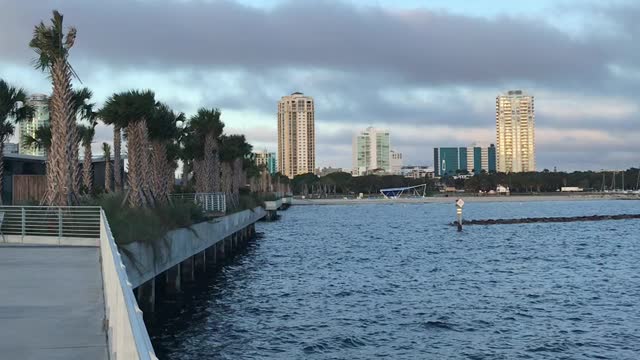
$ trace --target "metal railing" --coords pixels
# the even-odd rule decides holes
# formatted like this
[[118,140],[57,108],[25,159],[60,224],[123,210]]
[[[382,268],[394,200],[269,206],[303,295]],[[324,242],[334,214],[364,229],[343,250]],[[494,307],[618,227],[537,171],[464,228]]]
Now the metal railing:
[[0,229],[2,242],[28,242],[34,239],[40,239],[36,242],[44,241],[61,244],[63,242],[71,244],[81,244],[82,240],[99,239],[100,235],[100,207],[66,207],[44,206],[0,206],[0,218],[2,219]]
[[100,209],[100,246],[105,308],[105,313],[108,325],[108,338],[110,359],[127,359],[157,360],[143,319],[142,312],[138,306],[122,260],[104,212]]
[[193,202],[201,206],[205,212],[211,212],[226,213],[226,197],[225,193],[217,192],[219,193],[179,193],[171,194],[170,196],[172,200],[181,200],[186,201]]

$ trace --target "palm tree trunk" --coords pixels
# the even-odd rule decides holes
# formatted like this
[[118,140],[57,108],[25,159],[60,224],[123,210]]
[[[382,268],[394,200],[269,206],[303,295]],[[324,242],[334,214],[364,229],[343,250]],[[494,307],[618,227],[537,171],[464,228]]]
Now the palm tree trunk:
[[51,74],[53,82],[53,92],[51,98],[51,129],[52,137],[51,152],[49,156],[49,170],[47,174],[47,183],[48,187],[44,202],[48,205],[70,205],[75,202],[75,198],[73,181],[75,177],[70,161],[72,149],[72,144],[76,145],[74,141],[76,129],[72,103],[71,75],[69,66],[66,60],[58,60],[53,63]]
[[152,149],[151,156],[151,185],[153,194],[159,202],[164,203],[168,198],[167,181],[166,177],[168,173],[167,167],[168,167],[166,156],[166,144],[162,141],[153,141],[151,144]]
[[204,171],[207,181],[204,182],[203,192],[208,192],[206,193],[214,192],[215,174],[214,165],[215,167],[215,160],[217,157],[216,145],[216,141],[213,133],[209,133],[205,135],[204,154]]
[[105,192],[109,193],[112,189],[112,172],[111,159],[109,159],[111,158],[105,159]]
[[128,176],[129,188],[128,201],[131,207],[137,208],[147,206],[143,192],[143,182],[141,174],[142,170],[140,163],[141,162],[140,153],[140,140],[139,127],[137,123],[132,123],[127,126],[128,146]]
[[146,119],[143,118],[142,120],[138,122],[138,132],[139,136],[138,153],[141,179],[144,201],[148,205],[153,206],[155,195],[152,190],[152,177],[150,171],[150,145],[148,135],[148,131]]
[[232,180],[232,192],[235,196],[239,194],[239,188],[243,185],[241,184],[242,180],[242,170],[243,172],[242,165],[242,160],[241,158],[237,158],[233,161],[232,168],[233,173]]
[[83,173],[83,184],[87,193],[91,193],[92,187],[92,156],[91,145],[85,145],[84,150]]
[[206,176],[205,171],[204,160],[194,159],[193,162],[193,174],[196,178],[196,192],[207,192]]
[[221,192],[221,177],[220,173],[221,173],[219,153],[219,144],[217,139],[213,138],[213,147],[212,145],[213,154],[210,171],[211,171],[212,188],[212,192]]
[[113,146],[114,158],[114,162],[113,166],[114,176],[115,192],[122,191],[122,182],[123,176],[122,178],[121,159],[121,131],[120,127],[114,126]]
[[4,141],[1,141],[0,144],[0,204],[4,204],[2,196],[3,192],[3,182],[4,162],[4,149],[5,145]]

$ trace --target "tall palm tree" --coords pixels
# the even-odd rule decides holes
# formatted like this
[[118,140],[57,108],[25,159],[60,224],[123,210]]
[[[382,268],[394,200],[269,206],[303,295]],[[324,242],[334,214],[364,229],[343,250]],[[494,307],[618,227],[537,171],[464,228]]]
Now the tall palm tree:
[[84,156],[82,172],[81,178],[79,168],[78,146],[72,146],[72,155],[73,160],[72,165],[74,177],[73,183],[75,192],[79,194],[81,179],[87,193],[91,190],[92,184],[91,162],[92,156],[91,144],[95,133],[95,127],[97,124],[97,114],[94,110],[95,104],[89,102],[94,94],[87,88],[82,88],[73,92],[73,110],[79,120],[84,120],[88,122],[90,126],[81,126],[77,127],[75,143],[82,144],[84,149]]
[[153,114],[156,104],[154,92],[132,90],[112,95],[106,102],[104,106],[99,112],[99,116],[106,124],[116,126],[125,130],[125,134],[128,142],[128,172],[129,192],[126,199],[132,207],[145,207],[153,204],[153,199],[149,191],[148,173],[149,163],[149,147],[147,121]]
[[79,126],[79,135],[80,141],[84,149],[84,155],[82,171],[82,182],[84,187],[84,191],[88,193],[92,190],[92,153],[91,146],[95,133],[95,126]]
[[[224,123],[220,120],[221,112],[217,109],[209,109],[201,108],[190,120],[190,125],[194,132],[196,142],[203,147],[202,158],[196,158],[194,165],[194,175],[196,175],[196,187],[198,192],[216,192],[220,191],[220,169],[219,140],[224,128]],[[196,172],[202,173],[198,177]]]
[[108,143],[104,142],[102,146],[103,151],[103,155],[105,163],[105,192],[109,192],[112,191],[112,178],[111,153],[111,148]]
[[2,181],[4,166],[4,150],[5,142],[13,135],[15,128],[12,120],[17,122],[22,121],[31,116],[33,109],[27,103],[27,97],[26,93],[23,89],[14,87],[10,85],[5,81],[0,78],[0,203],[2,203]]
[[48,187],[44,202],[50,205],[70,205],[76,202],[77,197],[74,188],[74,150],[77,128],[76,128],[71,79],[77,75],[68,61],[69,52],[75,42],[77,30],[72,27],[66,33],[63,24],[63,15],[54,10],[50,25],[45,25],[43,21],[35,27],[32,39],[29,44],[38,56],[35,62],[35,67],[50,74],[53,85],[53,92],[51,98],[51,122],[52,142],[49,157],[49,169],[47,173],[47,182]]
[[174,113],[166,104],[159,103],[155,109],[147,124],[151,146],[151,165],[152,191],[156,199],[160,202],[166,202],[168,199],[169,190],[167,177],[171,169],[168,156],[168,146],[177,140],[179,133],[177,125],[177,121],[184,122],[184,113]]

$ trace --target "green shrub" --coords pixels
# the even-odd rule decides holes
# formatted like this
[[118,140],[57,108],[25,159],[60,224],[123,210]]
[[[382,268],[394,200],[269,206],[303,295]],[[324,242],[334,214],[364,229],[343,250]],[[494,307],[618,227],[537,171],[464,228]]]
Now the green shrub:
[[152,208],[131,208],[127,206],[123,194],[106,194],[95,198],[85,199],[84,205],[101,206],[105,212],[115,240],[117,244],[122,245],[138,241],[149,243],[160,241],[169,231],[180,228],[187,228],[206,219],[200,207],[190,202],[179,201]]

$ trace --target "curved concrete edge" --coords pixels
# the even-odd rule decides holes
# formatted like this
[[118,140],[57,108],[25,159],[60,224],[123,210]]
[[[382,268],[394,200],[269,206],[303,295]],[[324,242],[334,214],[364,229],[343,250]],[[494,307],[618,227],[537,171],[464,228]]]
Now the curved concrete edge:
[[169,232],[163,240],[159,240],[154,247],[149,244],[136,242],[122,246],[122,256],[127,272],[129,280],[133,288],[137,287],[192,256],[203,251],[236,232],[260,220],[266,215],[266,211],[260,206],[251,210],[246,210],[210,221],[193,225],[190,229],[180,229]]

